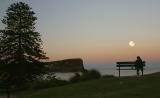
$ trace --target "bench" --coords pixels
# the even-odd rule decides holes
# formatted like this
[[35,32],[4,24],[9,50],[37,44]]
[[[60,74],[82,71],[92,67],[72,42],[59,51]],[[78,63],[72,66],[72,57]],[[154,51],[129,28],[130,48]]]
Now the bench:
[[[118,64],[115,66],[119,68],[117,69],[119,72],[119,78],[120,76],[120,70],[137,70],[136,67],[136,62],[134,61],[130,61],[126,62],[119,62],[115,63]],[[145,62],[145,61],[143,61],[143,68],[144,70]],[[143,69],[142,71],[142,76],[143,74]],[[137,74],[138,76],[138,71]],[[122,67],[122,68],[121,69],[121,67]]]
[[0,81],[0,93],[2,94],[6,94],[6,98],[10,98],[10,94],[9,91],[10,87],[9,83],[7,83]]

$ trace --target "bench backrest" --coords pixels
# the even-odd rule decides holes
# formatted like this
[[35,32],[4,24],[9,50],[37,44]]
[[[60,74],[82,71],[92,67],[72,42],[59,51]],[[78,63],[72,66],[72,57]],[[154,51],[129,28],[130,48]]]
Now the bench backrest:
[[[117,62],[117,65],[115,66],[120,67],[135,67],[136,66],[136,62],[134,61],[129,61],[127,62]],[[145,61],[143,61],[143,68],[145,65]]]
[[9,83],[8,83],[1,81],[0,82],[0,90],[3,89],[9,89],[10,87]]

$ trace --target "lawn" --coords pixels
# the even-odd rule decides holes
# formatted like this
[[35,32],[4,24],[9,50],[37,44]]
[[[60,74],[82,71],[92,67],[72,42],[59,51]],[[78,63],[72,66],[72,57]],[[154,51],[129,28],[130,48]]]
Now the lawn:
[[52,88],[36,91],[27,91],[22,93],[18,95],[21,98],[160,98],[160,73],[153,73],[155,74],[146,75],[142,77],[133,76],[131,77],[120,77],[122,78],[114,77],[109,77],[111,78],[104,77],[100,79],[87,81],[73,84],[68,85],[59,87]]

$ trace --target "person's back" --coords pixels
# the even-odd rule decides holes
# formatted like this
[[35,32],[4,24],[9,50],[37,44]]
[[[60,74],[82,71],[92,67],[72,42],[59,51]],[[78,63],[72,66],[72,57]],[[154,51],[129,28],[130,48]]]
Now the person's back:
[[143,73],[143,62],[141,58],[139,57],[141,56],[137,56],[137,57],[136,63],[137,75],[139,75],[139,71],[140,69]]

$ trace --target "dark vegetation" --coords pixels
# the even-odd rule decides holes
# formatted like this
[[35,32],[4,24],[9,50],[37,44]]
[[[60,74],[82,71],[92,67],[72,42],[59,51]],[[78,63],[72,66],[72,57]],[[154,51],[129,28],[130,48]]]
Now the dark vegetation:
[[87,81],[85,81],[73,84],[57,87],[41,90],[34,92],[36,91],[28,91],[20,93],[19,92],[17,96],[18,96],[21,98],[160,98],[160,92],[159,94],[160,88],[160,73],[153,73],[155,74],[145,75],[143,77],[139,76],[123,77],[120,78],[116,77],[101,77],[103,78]]
[[75,73],[75,76],[71,77],[70,80],[71,83],[74,83],[82,81],[90,80],[97,79],[102,77],[100,73],[101,72],[99,72],[95,70],[86,70],[80,75],[79,73]]
[[6,16],[3,17],[2,23],[6,25],[5,29],[4,30],[0,30],[0,80],[6,82],[10,84],[12,88],[22,88],[30,82],[34,80],[36,80],[37,76],[38,76],[45,73],[46,71],[44,65],[41,61],[47,58],[45,55],[45,53],[42,49],[42,41],[40,37],[40,33],[35,31],[35,25],[37,18],[29,5],[22,2],[17,2],[19,3],[14,3],[10,5],[6,11]]
[[71,77],[69,81],[65,80],[59,80],[54,77],[54,75],[50,75],[46,78],[45,79],[41,78],[38,79],[31,84],[30,85],[28,89],[32,89],[35,90],[48,88],[67,85],[74,83],[76,83],[89,80],[97,79],[102,77],[100,73],[98,71],[94,70],[84,70],[86,71],[80,74],[81,73],[75,73],[75,76]]

